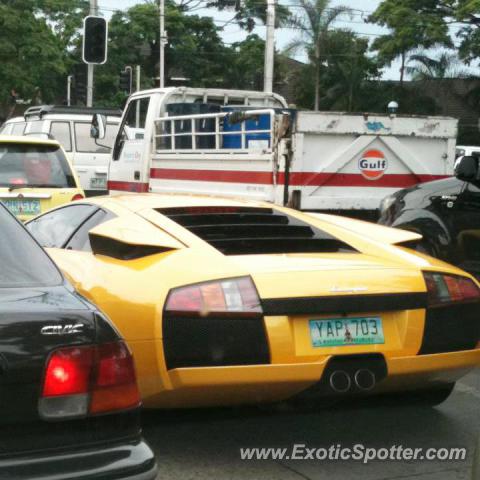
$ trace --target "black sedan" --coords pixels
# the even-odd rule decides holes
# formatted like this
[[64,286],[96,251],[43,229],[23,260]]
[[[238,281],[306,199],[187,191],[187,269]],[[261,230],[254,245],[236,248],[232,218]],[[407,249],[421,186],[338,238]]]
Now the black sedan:
[[139,423],[139,397],[133,360],[130,351],[106,317],[71,288],[49,258],[17,220],[0,203],[0,478],[19,479],[154,479],[156,468],[153,453],[142,438]]
[[393,195],[384,199],[381,205],[381,214],[380,223],[386,225],[414,231],[423,235],[423,241],[416,247],[420,251],[452,263],[480,278],[480,176],[479,157],[465,157],[458,159],[456,166],[456,177],[422,184],[397,192]]

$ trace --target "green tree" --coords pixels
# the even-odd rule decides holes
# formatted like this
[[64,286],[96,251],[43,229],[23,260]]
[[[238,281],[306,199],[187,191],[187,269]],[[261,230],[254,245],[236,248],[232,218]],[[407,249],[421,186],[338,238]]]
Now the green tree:
[[[221,11],[228,10],[235,12],[230,22],[234,22],[247,31],[251,33],[260,20],[261,24],[266,24],[266,15],[267,1],[251,0],[212,0],[207,2],[207,7],[215,8]],[[284,5],[276,4],[276,26],[283,26],[288,23],[291,13],[289,9]],[[187,1],[188,5],[196,4],[195,0]]]
[[[142,74],[142,88],[152,88],[156,83],[154,79],[158,77],[159,47],[158,8],[154,2],[135,5],[126,11],[118,11],[113,14],[109,27],[109,58],[107,64],[96,67],[95,86],[95,100],[101,105],[119,105],[125,100],[125,94],[118,90],[119,73],[128,65],[132,66],[140,65]],[[222,86],[231,61],[230,49],[222,43],[218,28],[210,17],[202,17],[185,13],[184,8],[169,1],[166,6],[166,20],[168,24],[168,44],[165,50],[166,84],[171,84],[170,76],[189,78],[188,84],[196,86]]]
[[[244,41],[234,43],[230,46],[227,57],[227,62],[224,66],[224,87],[229,88],[258,90],[262,90],[264,78],[263,76],[264,64],[265,41],[255,34],[249,34]],[[285,74],[284,68],[281,57],[275,55],[274,64],[274,84],[278,84],[283,81]]]
[[460,57],[468,62],[478,59],[480,55],[480,0],[398,0],[393,2],[397,8],[407,8],[414,13],[415,17],[422,17],[429,20],[433,19],[437,25],[442,25],[447,26],[454,23],[461,27],[456,35],[461,41],[459,48],[460,53]]
[[[369,21],[389,28],[391,32],[378,38],[373,42],[372,49],[377,52],[379,60],[382,65],[390,65],[396,58],[401,57],[400,83],[402,87],[406,71],[405,68],[409,52],[420,47],[427,49],[431,47],[440,45],[448,47],[453,46],[449,33],[448,26],[443,17],[435,7],[438,2],[433,0],[383,0],[374,13],[369,17]],[[429,8],[419,8],[421,4]]]
[[[352,32],[339,30],[330,32],[329,47],[329,53],[325,60],[326,68],[322,69],[320,80],[320,98],[319,105],[321,109],[330,110],[359,111],[364,110],[365,100],[365,90],[369,82],[379,77],[376,61],[368,56],[368,39],[358,37]],[[302,106],[309,107],[314,97],[314,76],[313,65],[305,67],[297,80],[295,88],[298,94],[297,102]]]
[[424,52],[420,52],[409,57],[408,64],[414,63],[406,67],[406,72],[411,76],[413,80],[427,80],[453,78],[465,77],[469,75],[463,67],[456,52],[446,51],[434,57],[429,56]]
[[15,104],[9,100],[11,91],[15,90],[20,98],[34,102],[53,102],[58,100],[66,89],[66,80],[72,61],[70,53],[74,40],[78,39],[83,17],[89,5],[83,0],[72,2],[68,0],[3,0],[0,4],[0,79],[0,101],[3,112],[12,115],[19,113]]
[[314,105],[315,110],[319,110],[320,100],[320,88],[321,72],[328,60],[329,54],[332,49],[332,25],[341,15],[350,14],[350,9],[344,6],[330,7],[330,0],[299,0],[302,11],[302,15],[292,18],[291,24],[300,31],[300,36],[289,43],[285,49],[285,53],[290,54],[301,49],[306,51],[314,67],[314,84],[315,88]]
[[337,31],[331,33],[330,46],[331,51],[328,60],[328,67],[325,71],[323,81],[326,93],[324,102],[328,104],[328,108],[337,110],[356,111],[361,110],[365,83],[379,76],[377,65],[375,61],[367,55],[369,47],[368,39],[357,37],[353,32],[345,31]]

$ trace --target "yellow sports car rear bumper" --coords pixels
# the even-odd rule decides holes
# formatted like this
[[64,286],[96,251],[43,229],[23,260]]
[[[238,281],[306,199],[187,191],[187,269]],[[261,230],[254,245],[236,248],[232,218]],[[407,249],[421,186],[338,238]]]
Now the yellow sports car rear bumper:
[[[180,368],[168,372],[172,387],[158,395],[144,399],[145,406],[158,408],[243,404],[281,401],[294,396],[319,382],[331,357],[326,357],[321,361],[313,363],[281,364],[194,368]],[[470,370],[480,365],[480,348],[476,350],[404,357],[386,358],[388,374],[370,393],[376,393],[416,389],[455,382]]]

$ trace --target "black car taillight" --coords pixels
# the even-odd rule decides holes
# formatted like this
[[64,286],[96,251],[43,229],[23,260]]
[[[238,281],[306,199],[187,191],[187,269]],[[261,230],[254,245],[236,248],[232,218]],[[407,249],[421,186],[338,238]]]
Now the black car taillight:
[[473,302],[480,301],[480,289],[471,278],[455,275],[433,272],[424,272],[423,274],[426,282],[428,299],[428,306],[433,307],[442,306],[454,303],[465,302]]
[[124,342],[115,342],[100,345],[67,347],[56,350],[50,355],[46,367],[42,391],[39,403],[39,413],[42,418],[52,420],[70,418],[129,409],[140,405],[140,396],[136,380],[133,358],[128,348]]

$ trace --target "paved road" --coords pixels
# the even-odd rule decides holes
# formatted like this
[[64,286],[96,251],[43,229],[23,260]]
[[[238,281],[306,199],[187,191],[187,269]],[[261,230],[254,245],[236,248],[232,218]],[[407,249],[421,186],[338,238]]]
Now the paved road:
[[[302,480],[394,480],[459,480],[470,479],[475,444],[480,430],[480,369],[461,380],[452,396],[441,406],[434,409],[414,407],[394,407],[378,406],[374,408],[349,406],[316,413],[279,413],[263,412],[257,409],[222,409],[175,412],[147,412],[144,417],[145,435],[157,453],[160,470],[159,479],[206,480]],[[359,443],[371,447],[390,447],[397,444],[406,447],[466,447],[469,453],[466,461],[442,463],[437,461],[385,462],[378,461],[365,465],[355,462],[324,462],[313,460],[241,461],[239,453],[240,447],[291,447],[295,444],[305,444],[309,447],[325,447],[338,443],[348,447]]]

